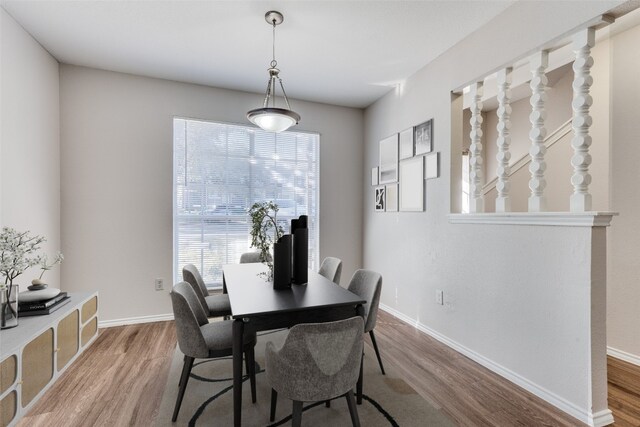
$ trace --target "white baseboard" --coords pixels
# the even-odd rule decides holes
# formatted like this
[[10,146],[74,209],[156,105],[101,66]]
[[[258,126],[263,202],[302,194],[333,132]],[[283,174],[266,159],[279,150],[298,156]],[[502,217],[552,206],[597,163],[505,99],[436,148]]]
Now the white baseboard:
[[607,347],[607,353],[608,355],[624,361],[632,364],[640,366],[640,356],[635,355],[627,352],[610,347]]
[[386,312],[403,321],[415,327],[419,330],[478,363],[485,367],[546,401],[567,414],[593,427],[599,427],[609,424],[614,421],[612,415],[610,422],[602,424],[595,424],[596,420],[604,422],[607,414],[608,410],[601,411],[596,414],[592,414],[588,411],[576,405],[536,384],[516,373],[502,366],[474,351],[458,343],[417,321],[392,308],[380,303],[379,307]]
[[611,410],[607,409],[608,410],[603,410],[591,415],[591,421],[589,424],[595,427],[603,427],[614,423],[614,418]]
[[102,321],[98,321],[98,328],[105,328],[128,325],[144,323],[156,322],[163,321],[169,321],[174,319],[172,312],[171,314],[153,315],[118,319]]

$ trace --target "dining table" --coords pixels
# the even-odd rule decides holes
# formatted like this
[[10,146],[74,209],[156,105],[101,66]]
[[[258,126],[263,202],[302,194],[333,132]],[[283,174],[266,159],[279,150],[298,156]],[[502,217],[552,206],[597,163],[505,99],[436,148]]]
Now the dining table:
[[[363,305],[367,302],[359,296],[341,287],[314,271],[309,270],[306,284],[292,284],[290,288],[274,289],[273,284],[267,277],[268,267],[261,263],[247,263],[245,264],[232,264],[223,266],[223,290],[229,295],[233,322],[233,398],[234,426],[241,426],[243,367],[243,355],[242,351],[243,337],[245,333],[288,328],[301,323],[311,323],[335,321],[364,315]],[[362,403],[363,374],[361,362],[359,379],[356,387],[357,403]]]

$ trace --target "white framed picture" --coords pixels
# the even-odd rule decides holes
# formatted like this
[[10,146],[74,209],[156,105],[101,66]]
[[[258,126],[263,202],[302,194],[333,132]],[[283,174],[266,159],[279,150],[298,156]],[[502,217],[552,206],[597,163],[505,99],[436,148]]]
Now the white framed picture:
[[379,164],[379,184],[384,184],[396,182],[398,181],[398,133],[391,136],[380,141],[379,146],[380,151]]
[[385,199],[386,204],[385,207],[387,212],[398,212],[398,184],[386,184]]
[[422,154],[428,153],[432,151],[433,122],[433,118],[421,124],[414,127],[415,156]]
[[425,156],[424,171],[424,178],[427,179],[439,178],[439,152],[435,152]]
[[378,185],[379,181],[379,171],[378,167],[375,167],[371,169],[371,185],[373,186]]
[[400,162],[399,171],[399,211],[424,211],[424,157],[420,156],[404,160]]
[[375,211],[380,212],[384,212],[386,203],[385,192],[386,187],[384,186],[379,186],[374,189],[374,207]]
[[413,157],[414,153],[414,140],[413,142],[414,135],[414,131],[412,127],[403,131],[399,135],[399,158],[402,159]]

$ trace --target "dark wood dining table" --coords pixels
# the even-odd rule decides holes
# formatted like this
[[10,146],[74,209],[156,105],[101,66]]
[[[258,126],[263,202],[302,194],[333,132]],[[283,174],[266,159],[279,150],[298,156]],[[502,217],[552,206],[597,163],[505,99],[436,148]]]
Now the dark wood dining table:
[[[252,264],[232,264],[223,266],[223,287],[229,296],[233,321],[233,386],[234,426],[241,427],[242,389],[242,344],[245,331],[262,331],[290,327],[300,323],[325,322],[346,319],[357,315],[364,316],[363,304],[367,301],[311,270],[308,274],[308,283],[300,285],[293,284],[290,289],[274,290],[272,284],[259,275],[267,271],[267,267],[259,262]],[[357,388],[357,402],[362,403],[362,363]]]

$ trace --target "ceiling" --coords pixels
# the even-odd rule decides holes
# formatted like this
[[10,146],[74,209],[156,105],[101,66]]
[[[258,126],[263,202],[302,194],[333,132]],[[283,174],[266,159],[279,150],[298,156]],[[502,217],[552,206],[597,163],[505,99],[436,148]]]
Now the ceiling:
[[276,9],[284,14],[284,23],[276,28],[276,57],[288,97],[318,102],[361,108],[366,107],[507,8],[514,0],[403,1],[397,0],[320,1],[310,0],[288,1],[55,1],[0,0],[0,5],[60,62],[108,70],[264,94],[268,77],[267,70],[271,57],[271,28],[264,20],[265,11]]

